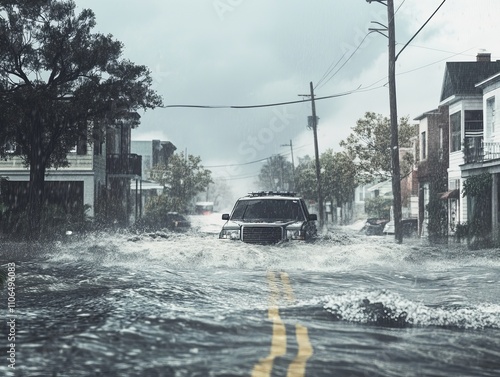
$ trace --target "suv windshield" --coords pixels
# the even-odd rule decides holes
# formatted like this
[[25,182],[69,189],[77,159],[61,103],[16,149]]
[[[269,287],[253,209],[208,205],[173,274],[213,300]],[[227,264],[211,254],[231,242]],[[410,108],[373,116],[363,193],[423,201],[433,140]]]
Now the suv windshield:
[[291,200],[275,199],[251,199],[249,200],[242,200],[238,202],[232,214],[231,220],[270,220],[275,221],[280,220],[284,221],[295,220],[303,220],[304,217],[300,205],[299,200],[289,199]]

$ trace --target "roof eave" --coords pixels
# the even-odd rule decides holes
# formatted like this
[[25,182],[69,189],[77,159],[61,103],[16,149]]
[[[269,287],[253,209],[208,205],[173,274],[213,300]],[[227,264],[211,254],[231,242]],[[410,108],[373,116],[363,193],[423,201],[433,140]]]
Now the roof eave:
[[439,103],[440,106],[446,105],[450,106],[449,105],[460,100],[460,97],[456,96],[457,95],[453,95],[446,98]]
[[482,88],[482,89],[487,86],[492,84],[497,81],[500,81],[500,72],[482,81],[475,85],[475,87]]
[[428,117],[430,115],[435,115],[442,114],[439,111],[439,109],[434,109],[423,113],[412,120],[418,120],[418,121]]

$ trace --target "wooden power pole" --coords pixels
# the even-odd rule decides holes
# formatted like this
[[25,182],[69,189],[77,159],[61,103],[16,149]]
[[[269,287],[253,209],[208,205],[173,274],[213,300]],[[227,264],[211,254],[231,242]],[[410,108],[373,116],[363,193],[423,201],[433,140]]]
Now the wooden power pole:
[[395,238],[398,243],[402,243],[403,239],[403,230],[401,225],[402,213],[401,185],[399,151],[398,128],[395,70],[395,63],[400,54],[419,33],[443,5],[447,0],[443,0],[438,7],[427,20],[411,38],[400,50],[398,54],[395,53],[396,42],[395,41],[395,25],[394,0],[366,0],[368,3],[375,2],[381,3],[387,7],[387,14],[388,22],[387,29],[371,29],[371,31],[376,31],[387,30],[388,34],[389,44],[388,48],[389,52],[388,57],[389,63],[388,72],[390,107],[391,148],[392,185],[393,197],[393,218],[395,229]]
[[319,226],[321,230],[324,224],[323,205],[323,200],[321,188],[321,175],[319,155],[317,133],[317,120],[315,104],[313,83],[310,81],[310,91],[312,110],[312,126],[314,138],[315,156],[316,175],[317,181],[317,189],[319,217]]
[[401,196],[400,166],[399,155],[398,125],[395,71],[396,56],[395,51],[395,31],[394,8],[394,4],[393,0],[387,0],[388,34],[389,40],[388,53],[389,64],[388,68],[390,111],[391,145],[392,184],[393,198],[393,206],[395,233],[395,238],[398,243],[402,243],[403,237],[401,226],[402,211]]

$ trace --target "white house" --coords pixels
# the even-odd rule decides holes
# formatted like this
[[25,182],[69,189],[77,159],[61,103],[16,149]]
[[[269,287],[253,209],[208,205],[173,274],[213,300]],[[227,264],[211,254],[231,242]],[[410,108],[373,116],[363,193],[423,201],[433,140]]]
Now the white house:
[[[47,170],[45,179],[46,183],[46,192],[49,196],[52,189],[57,183],[59,195],[64,192],[69,196],[80,202],[75,204],[89,205],[88,215],[93,217],[95,213],[95,205],[102,187],[106,186],[106,156],[101,149],[95,150],[89,145],[81,151],[76,149],[67,155],[69,166],[56,169],[52,168]],[[0,177],[6,178],[12,189],[11,195],[15,196],[17,191],[22,189],[29,180],[29,167],[25,166],[21,158],[16,154],[14,148],[9,158],[0,160]],[[15,189],[16,182],[21,183]]]
[[483,173],[487,173],[492,175],[491,209],[491,222],[494,239],[498,241],[500,238],[499,218],[500,214],[500,206],[499,202],[500,188],[500,126],[496,116],[498,113],[500,105],[500,68],[497,73],[476,84],[476,87],[482,91],[482,102],[484,125],[484,130],[482,139],[478,148],[472,148],[466,151],[466,158],[465,163],[461,166],[463,179]]
[[488,53],[479,53],[476,61],[468,62],[447,62],[445,71],[441,95],[440,106],[448,106],[449,112],[449,152],[448,185],[449,198],[448,209],[448,217],[451,233],[453,233],[455,224],[467,222],[467,198],[460,195],[464,180],[461,165],[465,164],[464,151],[480,151],[483,134],[483,95],[481,87],[475,85],[500,72],[500,61],[492,62]]

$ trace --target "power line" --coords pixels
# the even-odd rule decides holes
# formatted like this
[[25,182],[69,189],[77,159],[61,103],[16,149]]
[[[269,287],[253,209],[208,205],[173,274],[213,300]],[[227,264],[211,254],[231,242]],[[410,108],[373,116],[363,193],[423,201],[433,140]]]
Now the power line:
[[407,0],[403,0],[401,4],[399,5],[394,14],[395,15],[396,15],[402,6],[405,2]]
[[[475,48],[474,47],[468,49],[461,52],[456,53],[443,59],[438,60],[422,66],[420,66],[410,70],[398,73],[397,76],[401,76],[418,70],[426,68],[432,65],[440,63],[446,61],[452,57],[460,55],[465,55],[463,54]],[[370,91],[382,88],[386,86],[387,82],[383,85],[378,86],[374,87],[373,86],[382,81],[387,81],[387,77],[385,75],[384,77],[363,88],[363,87],[353,92],[356,93]],[[442,52],[448,52],[453,53],[449,51],[436,50]],[[415,47],[421,47],[419,46],[412,46]],[[420,48],[425,48],[424,46]]]
[[[236,105],[191,105],[185,104],[169,105],[161,106],[161,108],[191,108],[214,109],[245,109],[256,108],[273,107],[301,103],[310,102],[312,99],[302,99],[293,101],[281,102],[265,104],[253,105],[244,105],[240,106]],[[316,97],[315,100],[321,100],[335,98],[339,97],[346,96],[353,93],[357,89],[350,91],[332,95],[320,97]]]
[[[342,65],[326,82],[322,83],[334,68],[335,68],[345,55],[345,53],[338,61],[333,68],[329,69],[322,77],[318,82],[314,88],[314,89],[319,88],[325,85],[341,70],[354,55],[359,49],[369,34],[376,31],[374,30],[368,32],[353,52],[349,57]],[[421,27],[413,36],[403,47],[396,56],[396,60],[400,54],[411,42],[437,12],[439,10],[446,0],[444,0],[428,19]],[[403,5],[406,0],[403,0],[402,2],[396,10],[393,16],[394,17]]]
[[[340,62],[344,58],[345,54],[346,56],[347,50],[337,61],[333,67],[332,68],[333,62],[330,65],[330,66],[317,83],[314,89],[319,88],[321,84],[326,78]],[[325,84],[332,78],[336,75],[336,74],[350,59],[354,54],[360,47],[366,38],[371,32],[368,32],[363,39],[359,44],[355,50],[344,64],[343,66],[339,68],[339,69]],[[407,0],[403,0],[402,2],[397,9],[394,14],[395,16],[405,2]]]
[[[471,54],[467,54],[463,53],[475,48],[470,48],[464,51],[465,52],[457,53],[457,52],[439,49],[425,46],[421,46],[413,44],[412,43],[409,47],[425,49],[433,51],[441,52],[449,54],[453,54],[452,56],[460,55],[464,55],[472,57],[475,57],[475,55]],[[401,45],[399,42],[398,45]]]
[[[232,167],[249,165],[268,160],[270,158],[277,155],[283,156],[287,156],[291,154],[291,152],[283,152],[281,153],[277,153],[267,157],[252,161],[243,163],[232,164],[218,165],[204,166],[204,168],[221,168]],[[294,148],[297,150],[310,146],[312,144],[305,144]]]
[[320,86],[317,84],[314,88],[314,89],[319,88],[327,84],[331,79],[337,75],[337,74],[350,60],[359,49],[368,36],[369,35],[375,31],[369,31],[364,37],[355,49],[347,59],[335,72],[331,77]]
[[334,66],[332,62],[327,70],[316,84],[315,88],[319,86],[323,81],[331,72],[342,60],[347,53],[349,51],[345,51],[343,55],[339,58],[335,64]]
[[[164,108],[191,108],[214,109],[242,109],[266,107],[280,106],[289,104],[304,103],[310,102],[312,100],[306,98],[301,100],[258,105],[236,106],[222,105],[224,106],[200,105],[186,105],[182,104],[178,105],[171,105],[161,106]],[[373,86],[382,81],[387,80],[386,76],[363,88],[362,85],[355,89],[348,92],[328,96],[316,97],[316,100],[321,100],[345,96],[352,94],[374,90],[382,88],[386,86],[386,84],[372,88]],[[397,74],[398,76],[413,72],[441,62],[445,61],[454,56],[463,55],[468,51],[474,49],[474,47],[465,50],[461,52],[455,53],[449,51],[436,49],[420,46],[411,45],[411,47],[424,48],[446,53],[453,53],[452,55],[445,58],[408,71],[402,72]]]
[[246,179],[255,178],[259,176],[259,174],[255,174],[253,175],[244,176],[228,177],[230,178],[224,177],[213,177],[216,178],[223,179],[228,181],[233,180],[239,180]]
[[394,13],[393,18],[394,18],[402,6],[405,2],[407,0],[403,0],[401,4],[399,6]]
[[447,0],[443,0],[442,2],[437,8],[426,21],[417,31],[403,47],[396,55],[395,57],[396,61],[397,59],[402,52],[411,42],[420,32],[427,24],[433,17],[438,11],[446,1]]
[[204,166],[204,168],[223,168],[228,167],[243,166],[253,164],[267,160],[270,157],[268,157],[244,163],[232,164],[220,165]]
[[[213,109],[244,109],[270,107],[301,103],[306,103],[311,101],[311,98],[303,98],[302,100],[290,101],[265,104],[255,105],[245,105],[241,106],[235,105],[222,105],[218,106],[210,105],[193,105],[183,104],[160,106],[163,108],[190,108]],[[317,97],[314,99],[321,100],[345,96],[356,93],[374,90],[385,87],[386,84],[371,88],[378,83],[388,78],[384,77],[363,88],[361,84],[357,89],[329,96]],[[453,56],[462,55],[473,48],[468,49],[432,63],[407,71],[397,74],[398,76],[416,71],[441,62],[446,60]],[[368,32],[355,50],[338,70],[324,83],[320,86],[323,86],[335,76],[345,65],[359,49],[364,41],[371,32]],[[411,45],[410,47],[423,48],[447,53],[451,53],[451,51],[440,50],[422,46]],[[419,30],[417,33],[424,27],[444,3],[447,0],[443,0],[441,4],[426,22]],[[403,48],[407,47],[417,34],[415,34]],[[405,0],[400,6],[400,7],[404,4]],[[339,64],[337,63],[333,68]],[[328,76],[328,70],[326,74]],[[317,87],[319,83],[315,86]]]
[[474,48],[469,48],[469,49],[462,51],[464,52],[457,53],[449,57],[433,62],[426,65],[421,66],[410,70],[399,73],[398,75],[401,75],[413,72],[427,67],[447,60],[451,57],[459,55],[463,55],[463,53],[469,51]]

